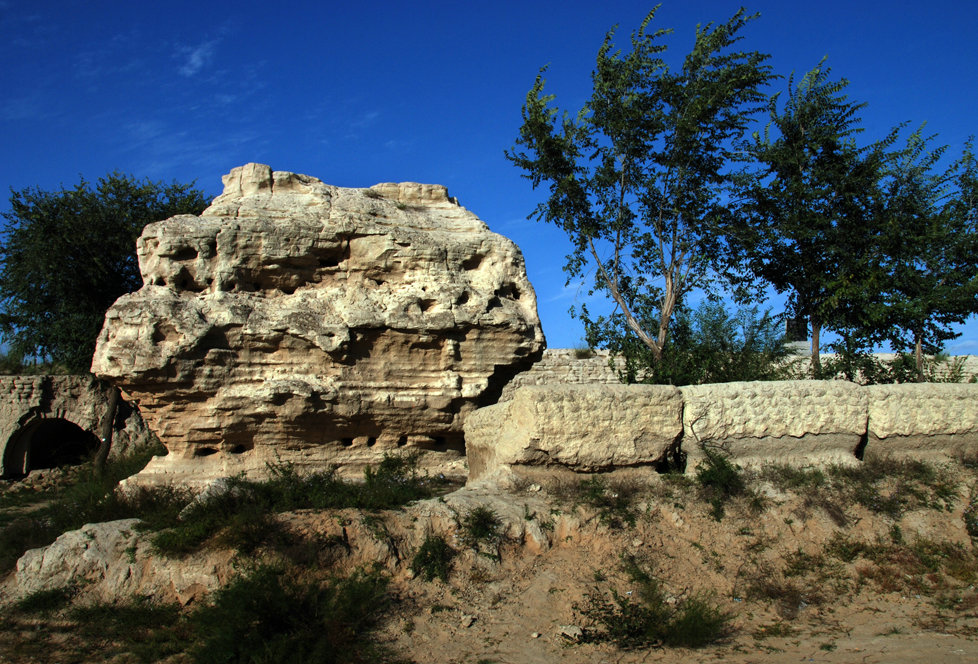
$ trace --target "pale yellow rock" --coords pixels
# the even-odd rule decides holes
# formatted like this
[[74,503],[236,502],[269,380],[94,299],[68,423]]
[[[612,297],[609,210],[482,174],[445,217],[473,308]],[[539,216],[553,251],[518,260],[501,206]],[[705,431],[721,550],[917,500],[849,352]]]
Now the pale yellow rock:
[[677,442],[682,432],[682,398],[678,389],[671,386],[631,385],[551,385],[522,387],[514,391],[511,400],[478,410],[466,419],[465,431],[471,482],[502,468],[516,466],[562,467],[584,472],[651,464],[661,459]]
[[25,552],[17,562],[15,573],[8,578],[3,593],[15,597],[76,585],[88,595],[107,602],[125,601],[135,596],[152,597],[159,601],[178,601],[182,604],[199,599],[222,585],[233,572],[233,551],[201,551],[193,556],[174,558],[159,555],[153,548],[148,534],[139,530],[140,519],[126,519],[101,523],[87,524],[79,529],[63,533],[50,545]]
[[935,457],[946,457],[978,451],[978,384],[934,383],[875,385],[864,388],[869,396],[869,436],[866,453],[923,459]]
[[141,475],[199,484],[226,473],[264,471],[267,463],[286,462],[313,469],[335,464],[351,468],[379,460],[384,452],[402,449],[427,450],[433,466],[464,474],[462,423],[467,413],[496,399],[507,380],[539,358],[545,343],[520,250],[448,196],[445,187],[413,183],[383,184],[365,190],[333,187],[311,177],[249,163],[224,177],[225,190],[200,217],[180,216],[148,225],[136,245],[145,287],[118,300],[108,312],[93,361],[93,372],[119,385],[139,403],[143,416],[170,451]]
[[690,386],[681,387],[685,404],[683,417],[684,429],[682,448],[688,455],[687,464],[692,469],[703,459],[703,446],[724,450],[734,461],[743,465],[759,465],[767,463],[783,463],[795,465],[853,464],[857,462],[855,453],[867,431],[868,405],[866,392],[855,384],[842,381],[800,381],[746,382]]

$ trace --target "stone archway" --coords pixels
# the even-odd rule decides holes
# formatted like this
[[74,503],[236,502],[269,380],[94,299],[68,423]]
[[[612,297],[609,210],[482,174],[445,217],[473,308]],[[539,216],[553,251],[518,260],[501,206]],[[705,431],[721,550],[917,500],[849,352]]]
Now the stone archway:
[[95,435],[67,419],[55,417],[34,419],[19,428],[12,434],[5,447],[3,459],[4,476],[11,477],[24,476],[32,470],[79,464],[89,457],[99,445],[99,440]]

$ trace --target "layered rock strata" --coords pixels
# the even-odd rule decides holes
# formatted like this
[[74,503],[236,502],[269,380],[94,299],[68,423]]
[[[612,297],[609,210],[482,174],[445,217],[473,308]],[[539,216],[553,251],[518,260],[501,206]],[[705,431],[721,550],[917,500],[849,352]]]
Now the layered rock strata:
[[522,387],[514,391],[510,400],[478,410],[466,419],[465,429],[470,481],[478,480],[504,468],[561,467],[582,473],[653,464],[663,459],[677,445],[683,432],[683,405],[681,392],[673,386],[646,385],[550,385]]
[[313,468],[336,464],[347,467],[374,462],[386,451],[411,448],[443,453],[456,460],[449,468],[464,473],[462,423],[469,411],[496,400],[505,382],[540,358],[545,343],[520,250],[448,196],[445,187],[412,183],[379,184],[365,190],[331,187],[314,178],[250,163],[224,176],[224,192],[199,216],[179,216],[147,226],[136,245],[144,287],[119,299],[108,311],[93,362],[93,372],[121,386],[139,405],[144,417],[170,451],[144,471],[155,478],[194,483],[283,461]]
[[867,453],[917,459],[974,453],[978,448],[978,384],[923,383],[919,384],[875,385],[862,388],[867,392],[869,411]]
[[696,467],[704,455],[704,447],[722,450],[740,465],[783,464],[797,465],[857,464],[856,451],[864,441],[868,416],[868,393],[857,385],[842,381],[799,381],[748,382],[687,386],[681,388],[684,404],[682,449],[687,455],[687,467]]

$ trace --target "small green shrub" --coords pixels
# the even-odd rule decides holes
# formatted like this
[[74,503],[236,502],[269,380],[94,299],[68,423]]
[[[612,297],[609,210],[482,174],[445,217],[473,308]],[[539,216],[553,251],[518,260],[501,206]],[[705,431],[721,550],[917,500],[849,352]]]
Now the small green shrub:
[[498,547],[501,537],[500,531],[502,523],[496,512],[489,507],[484,505],[473,508],[460,520],[460,540],[464,545],[493,558],[498,558]]
[[452,561],[456,552],[450,547],[441,535],[429,535],[425,540],[413,558],[410,567],[416,574],[420,575],[427,581],[431,581],[435,578],[439,578],[444,582],[448,581]]
[[600,521],[614,528],[622,528],[626,524],[631,527],[635,525],[637,516],[632,506],[634,496],[638,489],[634,483],[620,482],[610,484],[602,478],[597,476],[593,476],[580,482],[577,489],[577,502],[584,504],[598,511]]
[[725,513],[724,505],[727,500],[747,493],[747,485],[740,468],[730,462],[726,456],[720,452],[709,448],[704,448],[705,460],[701,462],[696,471],[696,480],[700,486],[702,496],[711,503],[711,514],[716,521],[721,521]]
[[963,515],[966,530],[969,536],[974,540],[978,540],[978,486],[971,488],[969,496],[968,502],[964,510]]
[[732,616],[713,603],[708,594],[694,594],[670,600],[657,579],[639,565],[632,557],[625,560],[625,570],[632,582],[634,589],[628,597],[611,588],[610,595],[596,591],[585,596],[584,604],[575,606],[587,625],[587,639],[593,641],[610,641],[622,648],[641,648],[661,646],[697,648],[716,642],[728,633]]
[[359,571],[346,578],[331,578],[321,583],[299,581],[285,569],[264,566],[236,579],[215,593],[208,604],[194,611],[190,618],[198,643],[192,651],[195,661],[201,664],[220,663],[310,663],[335,664],[369,661],[384,661],[390,655],[366,637],[377,625],[389,602],[386,577],[376,571]]

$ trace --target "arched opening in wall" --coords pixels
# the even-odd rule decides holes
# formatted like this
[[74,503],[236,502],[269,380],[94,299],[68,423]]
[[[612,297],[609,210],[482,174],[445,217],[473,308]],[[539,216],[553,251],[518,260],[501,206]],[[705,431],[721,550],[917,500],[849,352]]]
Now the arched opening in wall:
[[33,470],[80,464],[92,455],[98,447],[99,439],[93,434],[67,420],[59,418],[35,420],[22,427],[12,435],[6,446],[3,461],[3,477],[21,477]]

